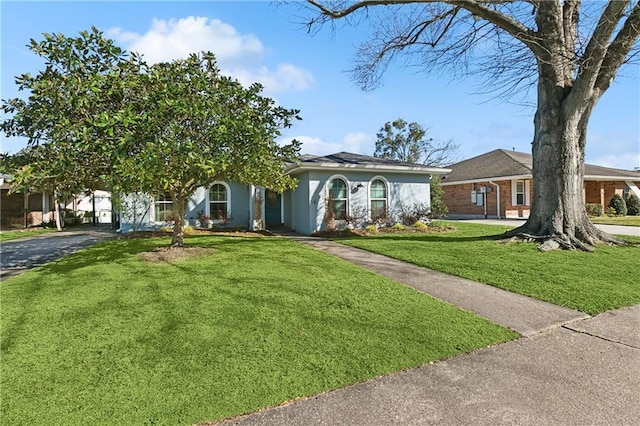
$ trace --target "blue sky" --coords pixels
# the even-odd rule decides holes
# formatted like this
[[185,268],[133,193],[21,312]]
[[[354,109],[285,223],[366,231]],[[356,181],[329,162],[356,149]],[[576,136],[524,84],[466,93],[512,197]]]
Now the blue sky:
[[[43,63],[25,47],[30,38],[40,40],[43,31],[74,35],[95,25],[126,49],[139,51],[150,61],[166,60],[197,51],[210,50],[217,54],[222,69],[245,83],[259,81],[266,85],[265,93],[287,108],[300,109],[303,120],[284,132],[283,140],[294,137],[303,142],[302,153],[322,155],[342,151],[373,154],[377,130],[386,122],[401,117],[408,121],[416,121],[429,128],[430,136],[440,139],[453,139],[461,145],[460,157],[467,158],[498,148],[529,152],[533,133],[533,111],[474,93],[482,81],[472,77],[454,81],[446,75],[427,75],[394,66],[384,75],[383,86],[373,92],[363,92],[353,83],[347,70],[352,66],[357,45],[367,34],[365,30],[343,29],[333,32],[328,27],[311,36],[301,24],[299,7],[296,3],[277,6],[270,2],[141,2],[19,2],[1,0],[1,95],[3,99],[18,96],[13,76],[26,72],[38,72]],[[625,69],[596,107],[590,121],[586,157],[587,163],[626,169],[640,166],[640,69],[637,65]],[[24,140],[2,135],[2,151],[15,152],[24,146]]]

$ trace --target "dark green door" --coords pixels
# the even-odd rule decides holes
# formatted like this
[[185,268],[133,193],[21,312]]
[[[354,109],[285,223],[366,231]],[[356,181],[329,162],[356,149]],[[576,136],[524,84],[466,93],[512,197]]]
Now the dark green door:
[[265,221],[267,227],[277,226],[282,224],[281,214],[282,195],[273,191],[267,189],[265,192]]

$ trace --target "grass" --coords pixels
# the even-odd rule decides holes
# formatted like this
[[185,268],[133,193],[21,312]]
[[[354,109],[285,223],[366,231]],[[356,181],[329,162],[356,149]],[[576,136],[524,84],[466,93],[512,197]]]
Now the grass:
[[57,231],[55,228],[28,228],[26,229],[17,230],[9,231],[4,231],[0,232],[0,242],[4,242],[38,235]]
[[640,226],[640,216],[602,216],[598,217],[590,217],[591,223],[604,224],[616,225],[629,226]]
[[169,238],[109,241],[2,283],[1,353],[2,424],[190,424],[221,419],[335,388],[515,338],[515,333],[375,274],[292,241],[274,237],[189,236],[187,244],[214,248],[213,254],[172,263],[153,264],[142,261],[138,254],[169,243]]
[[[639,245],[619,247],[599,246],[593,253],[557,250],[544,253],[537,250],[536,243],[500,243],[496,241],[508,227],[455,222],[456,231],[447,233],[409,234],[386,234],[338,240],[342,243],[490,285],[591,314],[596,314],[609,310],[640,303],[640,282],[637,271],[640,249]],[[620,237],[639,243],[640,238]]]

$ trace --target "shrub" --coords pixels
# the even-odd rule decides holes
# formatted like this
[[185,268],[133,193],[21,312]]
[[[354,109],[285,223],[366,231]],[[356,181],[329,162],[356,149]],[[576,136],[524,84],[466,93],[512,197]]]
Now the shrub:
[[586,210],[589,216],[591,217],[595,217],[602,216],[603,212],[602,205],[598,203],[587,203],[586,206]]
[[412,225],[417,229],[423,231],[427,229],[428,227],[428,225],[423,222],[424,221],[418,220]]
[[441,219],[447,216],[448,212],[448,208],[442,198],[443,196],[443,189],[441,185],[441,176],[433,176],[430,183],[431,209],[429,213],[429,217],[432,218]]
[[627,199],[626,198],[627,214],[630,215],[636,216],[640,215],[640,198],[636,195],[634,193],[630,193]]
[[399,231],[405,230],[406,228],[406,226],[400,223],[397,223],[392,226],[392,229]]
[[368,233],[378,233],[378,229],[377,226],[373,225],[368,225],[367,227],[366,225],[365,231]]
[[399,208],[398,217],[401,223],[405,225],[410,226],[414,225],[417,221],[428,222],[429,218],[430,209],[429,205],[422,203],[416,203],[411,206],[400,204]]
[[615,210],[615,214],[617,215],[624,216],[627,214],[627,207],[624,199],[621,195],[617,194],[615,194],[609,203],[609,207],[613,208]]

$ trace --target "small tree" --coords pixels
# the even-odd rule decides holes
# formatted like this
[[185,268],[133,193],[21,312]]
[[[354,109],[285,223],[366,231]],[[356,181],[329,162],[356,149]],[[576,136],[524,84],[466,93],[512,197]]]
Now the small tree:
[[282,128],[291,126],[299,111],[278,107],[272,99],[261,96],[262,87],[258,83],[245,88],[237,81],[221,75],[212,53],[192,54],[188,58],[149,66],[137,53],[126,53],[94,27],[91,32],[81,32],[77,38],[45,34],[42,42],[31,41],[29,48],[44,59],[46,67],[36,75],[25,74],[15,78],[20,90],[30,90],[28,101],[19,98],[3,101],[2,109],[9,117],[2,124],[2,130],[9,136],[29,137],[29,147],[38,147],[39,160],[18,171],[16,181],[60,191],[61,185],[70,182],[82,189],[95,188],[93,182],[97,176],[115,193],[168,193],[173,201],[174,225],[171,247],[182,247],[187,200],[199,186],[207,186],[216,180],[223,179],[264,186],[280,192],[295,185],[295,179],[282,173],[285,164],[295,160],[300,147],[297,141],[281,146],[274,141]]
[[635,216],[640,215],[640,198],[636,195],[634,193],[630,193],[626,200],[627,214],[630,215]]
[[616,193],[612,198],[609,203],[609,207],[615,210],[615,214],[617,215],[624,216],[627,214],[627,207],[624,198],[620,195]]
[[443,199],[443,194],[444,192],[441,183],[441,176],[433,175],[430,181],[430,198],[431,202],[430,217],[440,219],[446,217],[448,213],[448,208],[445,203]]
[[388,158],[411,163],[418,163],[430,166],[439,167],[453,163],[457,160],[459,145],[450,140],[446,141],[439,141],[426,136],[427,130],[416,122],[407,123],[404,119],[399,118],[392,122],[388,122],[378,131],[374,157]]

